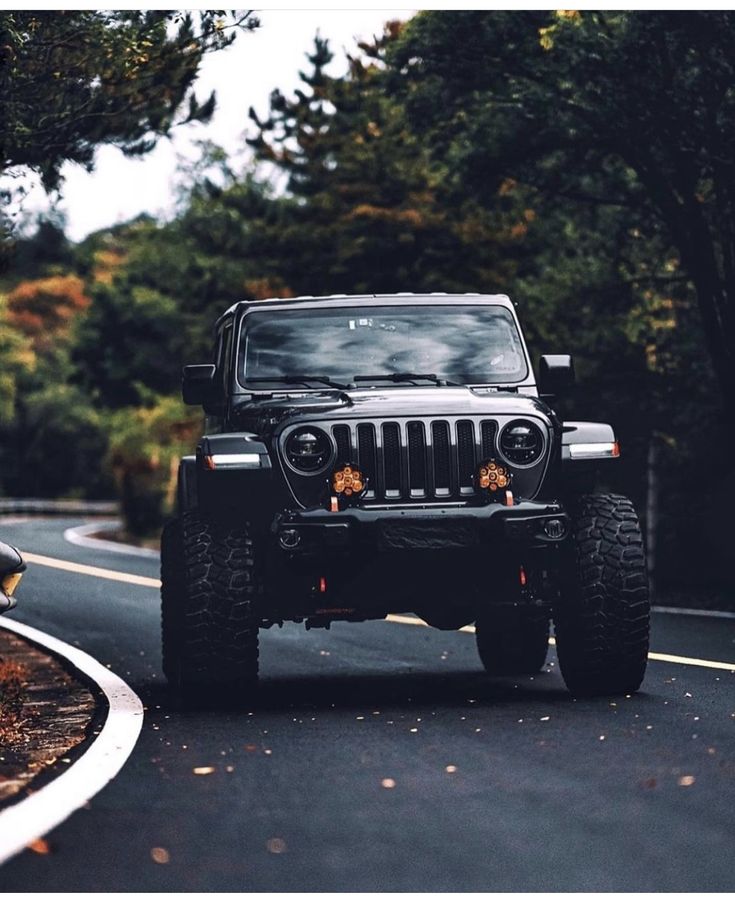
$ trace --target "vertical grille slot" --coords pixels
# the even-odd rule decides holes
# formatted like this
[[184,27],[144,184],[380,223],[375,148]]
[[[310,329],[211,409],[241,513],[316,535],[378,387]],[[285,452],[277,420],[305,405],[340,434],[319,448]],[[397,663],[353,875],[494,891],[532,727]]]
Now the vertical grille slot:
[[358,461],[358,465],[363,474],[368,477],[368,490],[365,497],[370,499],[381,493],[380,484],[380,478],[377,472],[377,464],[375,430],[371,424],[360,424],[357,429]]
[[408,441],[409,479],[410,496],[415,497],[425,497],[427,486],[426,447],[423,422],[410,422],[407,429]]
[[432,442],[434,457],[434,475],[435,495],[440,496],[447,496],[450,492],[451,473],[450,460],[450,451],[449,428],[447,422],[433,422],[432,427]]
[[383,427],[383,447],[384,481],[385,497],[390,498],[401,498],[401,443],[399,426],[395,423],[385,423]]
[[468,420],[462,420],[457,423],[457,462],[460,493],[465,494],[471,494],[473,490],[473,475],[475,467],[475,450],[473,424]]
[[334,426],[333,433],[337,451],[337,462],[339,465],[352,462],[352,450],[351,435],[349,427],[345,425]]
[[497,428],[496,422],[486,420],[481,423],[482,450],[481,457],[485,460],[492,459],[495,455],[495,439]]

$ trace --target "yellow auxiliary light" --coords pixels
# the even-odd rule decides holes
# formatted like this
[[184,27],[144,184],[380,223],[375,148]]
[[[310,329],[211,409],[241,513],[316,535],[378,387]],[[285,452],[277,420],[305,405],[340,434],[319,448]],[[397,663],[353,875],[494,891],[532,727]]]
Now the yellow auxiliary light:
[[509,470],[505,467],[495,461],[488,461],[479,466],[476,473],[476,486],[478,490],[490,492],[507,491],[510,487],[512,478]]
[[357,467],[350,464],[345,464],[337,469],[332,475],[330,484],[331,490],[334,494],[345,496],[349,498],[356,497],[360,497],[366,490],[367,481],[364,475]]

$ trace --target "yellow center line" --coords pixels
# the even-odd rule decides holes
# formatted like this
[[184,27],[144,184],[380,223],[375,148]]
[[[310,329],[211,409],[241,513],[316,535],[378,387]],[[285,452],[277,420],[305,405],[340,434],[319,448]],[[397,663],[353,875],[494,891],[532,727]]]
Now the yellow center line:
[[[30,564],[37,564],[41,566],[104,579],[158,589],[161,585],[159,579],[102,568],[31,553],[24,552],[23,557]],[[649,652],[649,660],[727,671],[735,671],[735,664],[662,653]],[[388,614],[386,621],[407,625],[430,627],[422,619],[408,615]],[[458,628],[461,632],[475,634],[475,628],[471,624]],[[550,645],[555,645],[555,639],[552,635],[549,639]]]
[[726,671],[735,671],[735,664],[694,658],[660,653],[649,652],[648,656],[649,660],[707,668]]
[[37,564],[42,566],[104,579],[154,588],[160,588],[160,579],[152,578],[68,561],[31,553],[23,552],[23,558],[30,564]]
[[[648,656],[649,660],[700,667],[725,671],[735,671],[735,664],[661,653],[649,652]],[[431,627],[422,620],[416,617],[393,614],[389,614],[385,620],[392,622],[417,626]],[[471,625],[465,625],[457,630],[466,633],[475,633],[475,627]],[[549,643],[555,647],[556,641],[555,636],[549,636]]]

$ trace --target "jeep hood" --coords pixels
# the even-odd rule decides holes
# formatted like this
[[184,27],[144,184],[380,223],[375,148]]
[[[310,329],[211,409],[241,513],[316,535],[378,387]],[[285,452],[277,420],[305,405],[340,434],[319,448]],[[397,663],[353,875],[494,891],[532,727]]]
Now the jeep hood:
[[234,405],[234,416],[244,429],[264,422],[272,428],[299,419],[318,420],[422,417],[437,416],[489,415],[536,416],[550,422],[552,418],[549,408],[538,399],[512,392],[492,391],[475,391],[462,387],[406,387],[405,386],[340,392],[292,393],[246,399]]

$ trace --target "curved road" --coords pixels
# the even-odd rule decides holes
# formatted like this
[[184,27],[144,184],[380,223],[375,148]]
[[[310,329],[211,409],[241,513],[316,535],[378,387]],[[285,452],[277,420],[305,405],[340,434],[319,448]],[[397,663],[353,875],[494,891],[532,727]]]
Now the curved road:
[[[255,711],[176,710],[160,673],[158,590],[32,564],[21,589],[21,605],[11,616],[82,648],[123,677],[142,698],[148,711],[140,741],[120,774],[92,802],[47,836],[51,854],[24,852],[0,868],[1,891],[732,891],[735,887],[732,845],[735,828],[735,675],[730,670],[652,661],[641,694],[629,698],[574,701],[566,692],[555,664],[537,677],[494,681],[482,675],[472,634],[387,622],[334,625],[330,632],[289,625],[262,633],[262,691]],[[156,578],[157,560],[98,551],[66,543],[61,533],[78,520],[34,519],[2,527],[2,537],[29,552]],[[735,663],[735,620],[655,614],[651,649],[657,653]]]

